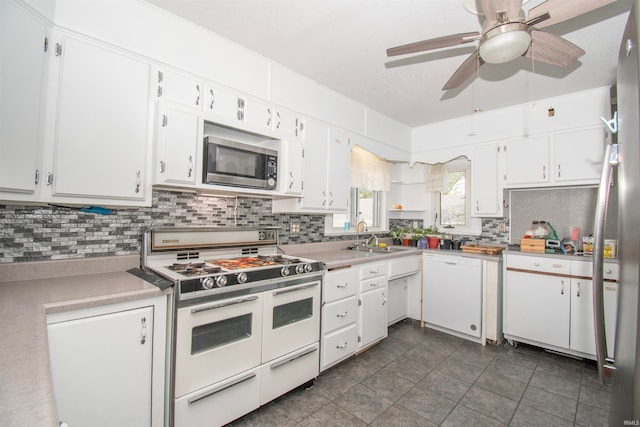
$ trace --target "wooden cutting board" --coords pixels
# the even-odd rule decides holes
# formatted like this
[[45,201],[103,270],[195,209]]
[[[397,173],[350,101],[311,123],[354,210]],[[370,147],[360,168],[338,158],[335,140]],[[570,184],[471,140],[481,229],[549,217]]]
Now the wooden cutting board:
[[497,255],[501,254],[504,249],[505,248],[493,246],[475,245],[464,245],[460,247],[463,252],[483,254],[493,255]]

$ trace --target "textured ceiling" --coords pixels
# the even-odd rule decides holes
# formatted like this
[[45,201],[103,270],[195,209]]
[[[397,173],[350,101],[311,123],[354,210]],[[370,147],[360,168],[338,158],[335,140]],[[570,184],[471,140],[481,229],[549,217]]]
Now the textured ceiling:
[[[591,13],[544,29],[572,41],[587,52],[579,61],[564,69],[520,58],[510,63],[497,65],[486,64],[481,67],[478,78],[456,89],[444,92],[440,89],[465,58],[475,50],[476,43],[401,57],[387,58],[385,49],[408,43],[460,32],[480,31],[479,17],[467,11],[458,0],[146,0],[151,3],[215,32],[326,86],[412,127],[469,114],[476,109],[489,110],[577,91],[614,84],[618,51],[631,0],[621,0]],[[543,1],[531,0],[524,5],[525,12]]]

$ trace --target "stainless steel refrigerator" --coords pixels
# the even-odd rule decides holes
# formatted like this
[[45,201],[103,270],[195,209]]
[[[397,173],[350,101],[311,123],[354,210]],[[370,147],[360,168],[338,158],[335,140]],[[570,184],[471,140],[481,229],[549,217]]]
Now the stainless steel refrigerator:
[[618,191],[618,227],[620,274],[617,326],[614,360],[613,387],[611,395],[610,426],[637,425],[640,421],[640,337],[639,333],[640,283],[640,116],[639,53],[638,24],[640,16],[640,0],[636,0],[630,15],[620,47],[617,81],[617,92],[618,114],[617,120],[618,164],[612,171],[617,172],[617,184],[612,191]]

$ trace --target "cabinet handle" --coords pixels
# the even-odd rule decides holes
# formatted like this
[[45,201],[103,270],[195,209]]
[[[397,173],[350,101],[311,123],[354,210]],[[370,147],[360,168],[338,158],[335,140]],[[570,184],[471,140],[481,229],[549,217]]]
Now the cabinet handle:
[[141,171],[139,170],[137,170],[136,175],[136,182],[135,193],[139,193],[140,192],[141,178]]
[[384,306],[386,303],[386,294],[383,293],[383,300],[382,305]]
[[479,200],[476,200],[476,211],[479,212]]
[[545,179],[546,179],[546,166],[545,164],[542,168],[542,178]]
[[54,177],[53,173],[49,172],[47,172],[46,185],[48,186],[53,184],[54,178]]
[[271,126],[272,115],[272,111],[271,108],[267,108],[268,115],[268,119],[266,124],[268,127]]
[[330,201],[329,206],[332,206],[334,201],[333,197],[333,193],[331,192],[329,193]]
[[193,159],[191,155],[189,155],[188,160],[188,172],[187,176],[190,178],[192,176],[193,166]]
[[210,89],[210,94],[211,100],[210,105],[210,109],[213,109],[215,101],[215,98],[213,89]]
[[164,161],[160,161],[160,173],[165,173],[165,169],[166,169],[165,163]]
[[143,317],[141,320],[141,340],[140,342],[143,346],[146,342],[147,334],[146,317]]
[[564,295],[565,290],[564,281],[565,280],[561,280],[561,295]]
[[276,112],[276,119],[277,117],[276,124],[276,129],[278,129],[279,131],[281,124],[281,116],[279,112]]
[[335,316],[340,317],[342,317],[343,318],[347,316],[348,312],[346,311],[342,312],[344,313],[339,313]]
[[610,269],[606,269],[603,271],[607,274],[611,274],[612,272],[612,270]]
[[379,270],[377,269],[372,269],[374,270],[370,270],[370,274],[378,274]]
[[370,287],[376,287],[378,286],[378,282],[373,282],[375,283],[370,283]]
[[200,88],[199,84],[196,84],[195,89],[196,87],[196,94],[195,105],[198,106],[199,106],[200,96]]
[[541,265],[540,264],[539,262],[534,262],[533,265],[537,267]]
[[289,189],[291,189],[293,187],[294,183],[294,177],[292,172],[291,171],[289,172],[290,176],[290,180]]
[[348,287],[348,283],[343,283],[345,284],[339,284],[335,287],[340,288],[346,288]]
[[335,347],[338,349],[342,349],[346,348],[348,344],[347,343],[347,342],[342,343],[344,344],[338,345]]
[[324,191],[322,192],[323,198],[322,206],[324,207],[325,206],[327,201],[326,192]]
[[562,165],[558,164],[557,169],[557,177],[560,178],[561,176],[561,166]]
[[576,296],[579,297],[580,297],[580,290],[581,282],[577,282],[577,289]]

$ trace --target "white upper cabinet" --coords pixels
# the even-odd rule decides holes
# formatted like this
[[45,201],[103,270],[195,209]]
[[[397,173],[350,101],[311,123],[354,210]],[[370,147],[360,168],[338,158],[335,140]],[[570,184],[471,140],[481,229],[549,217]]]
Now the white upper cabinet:
[[193,78],[174,71],[166,70],[156,70],[154,73],[156,88],[155,93],[158,100],[170,101],[200,110],[203,108],[203,96],[204,88],[203,82]]
[[293,138],[303,140],[305,136],[304,118],[300,114],[277,106],[274,111],[274,115],[273,130],[284,138]]
[[580,130],[572,132],[562,133],[554,135],[553,144],[553,153],[554,165],[552,173],[554,181],[570,184],[591,183],[596,183],[600,178],[606,141],[604,130],[600,127]]
[[602,126],[585,128],[542,136],[508,141],[503,144],[506,160],[506,170],[504,176],[504,187],[534,187],[572,185],[597,184],[599,180],[606,141]]
[[293,139],[282,141],[280,156],[281,163],[278,180],[280,184],[280,191],[285,194],[290,195],[302,195],[303,165],[303,142]]
[[65,35],[59,42],[59,72],[55,116],[52,167],[47,174],[47,185],[51,187],[51,199],[58,202],[115,204],[120,205],[150,205],[150,184],[147,179],[151,137],[150,126],[153,122],[150,113],[150,64],[104,45]]
[[1,1],[0,6],[0,50],[2,54],[0,68],[0,193],[10,192],[0,197],[21,200],[28,200],[33,198],[37,188],[37,181],[39,176],[38,163],[40,158],[41,104],[44,65],[46,56],[50,54],[51,48],[48,44],[47,29],[43,23],[11,1]]
[[273,117],[274,115],[273,108],[270,103],[253,97],[245,96],[239,99],[239,102],[242,106],[242,120],[247,130],[255,132],[269,132],[273,127]]
[[472,216],[479,217],[498,217],[503,216],[502,183],[502,172],[504,165],[504,152],[503,145],[498,143],[491,143],[489,144],[484,144],[474,147],[474,156],[471,163],[472,171],[472,179],[471,183],[472,195]]
[[236,91],[206,82],[204,96],[204,110],[206,119],[215,122],[221,122],[227,124],[237,123],[243,119],[243,112],[244,104],[241,100]]
[[156,123],[156,153],[154,165],[155,173],[155,184],[180,185],[192,186],[196,184],[196,167],[200,159],[198,154],[199,141],[203,140],[201,134],[202,122],[198,114],[189,108],[171,103],[163,103],[159,105]]
[[506,167],[504,179],[505,185],[514,187],[521,186],[532,186],[548,184],[550,179],[549,141],[549,136],[541,136],[509,141],[504,144]]

